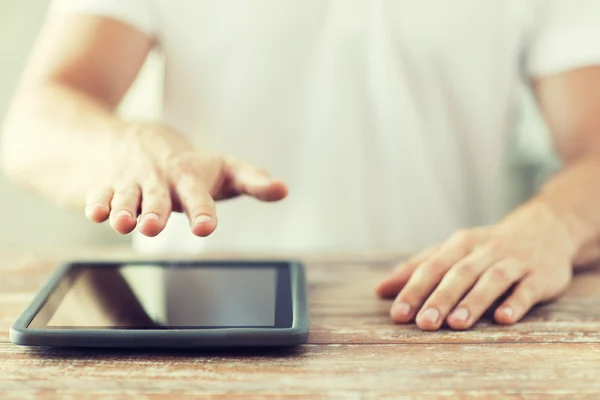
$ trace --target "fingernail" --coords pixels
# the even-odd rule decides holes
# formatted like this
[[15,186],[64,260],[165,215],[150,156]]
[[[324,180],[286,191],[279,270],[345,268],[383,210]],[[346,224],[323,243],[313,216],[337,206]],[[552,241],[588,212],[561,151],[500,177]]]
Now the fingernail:
[[206,223],[212,221],[212,218],[208,215],[198,215],[194,220],[193,225],[201,224],[202,223]]
[[407,316],[411,313],[411,308],[409,304],[405,302],[398,302],[393,305],[392,310],[392,314],[402,316]]
[[463,308],[458,308],[460,309],[456,309],[453,313],[452,312],[449,318],[460,322],[467,322],[467,321],[469,317],[469,312],[467,309]]
[[160,220],[159,216],[157,214],[153,213],[149,213],[144,216],[144,220],[148,221],[155,220]]
[[514,314],[514,310],[510,307],[504,307],[500,309],[500,312],[504,314],[506,317],[511,318],[512,318]]
[[429,308],[422,312],[421,317],[421,319],[427,322],[433,323],[437,323],[439,321],[440,315],[439,311],[437,309],[433,308]]
[[130,212],[125,210],[122,210],[117,213],[116,218],[122,217],[133,218],[133,216]]

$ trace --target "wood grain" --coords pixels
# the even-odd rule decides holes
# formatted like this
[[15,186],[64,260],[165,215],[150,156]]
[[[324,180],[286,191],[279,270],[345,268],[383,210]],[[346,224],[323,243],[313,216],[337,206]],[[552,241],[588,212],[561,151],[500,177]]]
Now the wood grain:
[[442,394],[447,392],[489,394],[600,394],[600,382],[597,369],[600,358],[600,344],[573,344],[514,344],[509,346],[448,344],[416,345],[310,345],[289,351],[223,353],[215,352],[124,353],[120,352],[29,350],[6,344],[0,345],[0,386],[9,392],[34,393],[55,391],[67,393],[84,393],[89,389],[103,393],[166,393],[173,395],[184,393],[316,394],[328,393],[365,394]]
[[[362,262],[308,260],[307,267],[311,316],[311,343],[343,344],[360,343],[509,343],[530,342],[534,343],[563,342],[595,343],[600,342],[600,270],[593,270],[578,274],[567,292],[560,300],[553,303],[537,307],[520,323],[509,327],[496,325],[486,318],[472,330],[465,332],[455,332],[448,330],[437,332],[422,332],[413,325],[404,326],[394,325],[388,317],[389,302],[378,299],[374,294],[374,287],[392,265],[392,261]],[[50,261],[42,257],[21,255],[12,262],[1,261],[10,257],[0,256],[0,271],[2,278],[0,282],[0,343],[9,341],[6,332],[16,317],[46,280],[59,261]]]
[[[600,398],[600,303],[600,270],[590,271],[578,275],[567,293],[559,301],[535,308],[523,322],[509,328],[484,321],[468,332],[443,331],[425,334],[412,326],[393,325],[387,317],[389,304],[376,298],[373,293],[374,285],[387,273],[395,258],[390,256],[326,256],[307,259],[311,316],[311,344],[290,350],[219,352],[166,352],[57,350],[24,348],[8,343],[7,330],[59,262],[46,256],[0,253],[0,399],[50,399],[121,398],[124,393],[140,399],[196,398],[201,394],[217,399],[252,398],[394,399],[403,398],[517,398],[521,399],[564,398]],[[112,258],[89,252],[87,258]],[[138,258],[126,251],[119,258]],[[62,258],[83,258],[75,255],[66,255]]]

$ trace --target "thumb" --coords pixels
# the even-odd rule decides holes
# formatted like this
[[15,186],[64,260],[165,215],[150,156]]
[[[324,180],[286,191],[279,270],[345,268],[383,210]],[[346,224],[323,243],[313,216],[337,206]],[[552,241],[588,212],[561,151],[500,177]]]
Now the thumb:
[[249,164],[233,159],[227,159],[226,162],[231,180],[231,184],[234,190],[239,193],[248,195],[262,201],[278,201],[283,199],[287,196],[288,192],[287,186],[283,182],[273,179],[267,172]]

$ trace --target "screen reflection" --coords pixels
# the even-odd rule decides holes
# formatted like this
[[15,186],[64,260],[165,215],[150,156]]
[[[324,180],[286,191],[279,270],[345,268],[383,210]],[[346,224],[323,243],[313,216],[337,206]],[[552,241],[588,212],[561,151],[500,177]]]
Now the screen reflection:
[[251,268],[183,267],[171,268],[159,265],[124,265],[119,267],[79,267],[69,270],[30,324],[28,328],[49,329],[70,329],[74,328],[89,329],[147,329],[237,327],[271,327],[275,325],[277,268]]

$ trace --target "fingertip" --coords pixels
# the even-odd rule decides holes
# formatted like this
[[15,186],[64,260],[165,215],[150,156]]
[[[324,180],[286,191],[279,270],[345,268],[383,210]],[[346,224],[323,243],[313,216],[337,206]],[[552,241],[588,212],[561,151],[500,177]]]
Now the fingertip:
[[217,227],[213,224],[200,224],[193,227],[192,228],[192,232],[195,236],[202,237],[206,237],[213,233]]
[[157,214],[153,213],[148,214],[141,217],[138,229],[143,235],[150,237],[154,237],[161,233],[165,227],[165,222]]
[[110,214],[110,209],[107,205],[99,204],[95,204],[85,207],[85,214],[87,218],[94,222],[99,223],[103,222],[107,220]]
[[378,296],[383,299],[387,299],[392,297],[398,294],[398,290],[394,290],[393,281],[392,283],[390,279],[387,279],[387,280],[380,282],[376,288],[375,291]]
[[394,324],[403,325],[410,324],[414,322],[414,318],[410,317],[412,316],[407,316],[396,314],[392,312],[390,312],[390,317],[392,320]]
[[466,330],[472,327],[472,326],[474,322],[472,322],[467,319],[462,318],[455,316],[453,312],[449,317],[446,318],[446,323],[450,329],[460,331]]
[[408,280],[408,276],[391,276],[380,282],[376,289],[375,289],[378,296],[384,299],[395,298],[398,294],[404,287]]
[[415,322],[417,327],[423,331],[436,331],[440,329],[440,328],[439,324],[433,323],[428,321],[424,321],[421,319],[417,318]]
[[287,197],[289,193],[289,190],[287,186],[284,182],[276,180],[276,182],[275,180],[271,186],[271,188],[272,194],[274,199],[279,200],[283,199]]
[[413,319],[412,317],[413,311],[412,307],[407,303],[403,301],[396,301],[392,306],[390,310],[390,316],[392,320],[396,323],[401,324],[410,323]]
[[428,321],[424,321],[423,319],[418,316],[415,319],[415,324],[420,330],[425,331],[434,331],[438,329],[440,329],[433,323]]
[[287,197],[289,192],[287,186],[283,182],[279,181],[271,181],[270,184],[265,187],[258,190],[254,197],[260,200],[268,202],[280,201]]
[[387,291],[386,290],[385,282],[381,282],[376,286],[375,291],[376,295],[381,298],[386,298]]
[[121,234],[128,234],[134,230],[137,224],[136,220],[130,212],[123,210],[116,214],[114,218],[111,223],[112,226],[115,231]]
[[504,325],[511,325],[517,322],[515,314],[514,309],[509,306],[500,306],[494,313],[494,320],[498,323]]
[[216,219],[208,215],[199,215],[194,219],[192,223],[191,228],[193,234],[200,237],[204,237],[208,236],[214,232],[216,228],[217,223]]
[[476,318],[472,317],[467,309],[463,307],[460,307],[452,312],[446,319],[447,325],[453,330],[457,330],[459,331],[466,330],[472,327],[476,320]]
[[453,330],[462,331],[467,330],[471,328],[472,324],[464,321],[459,321],[455,319],[449,317],[446,321],[447,325]]

